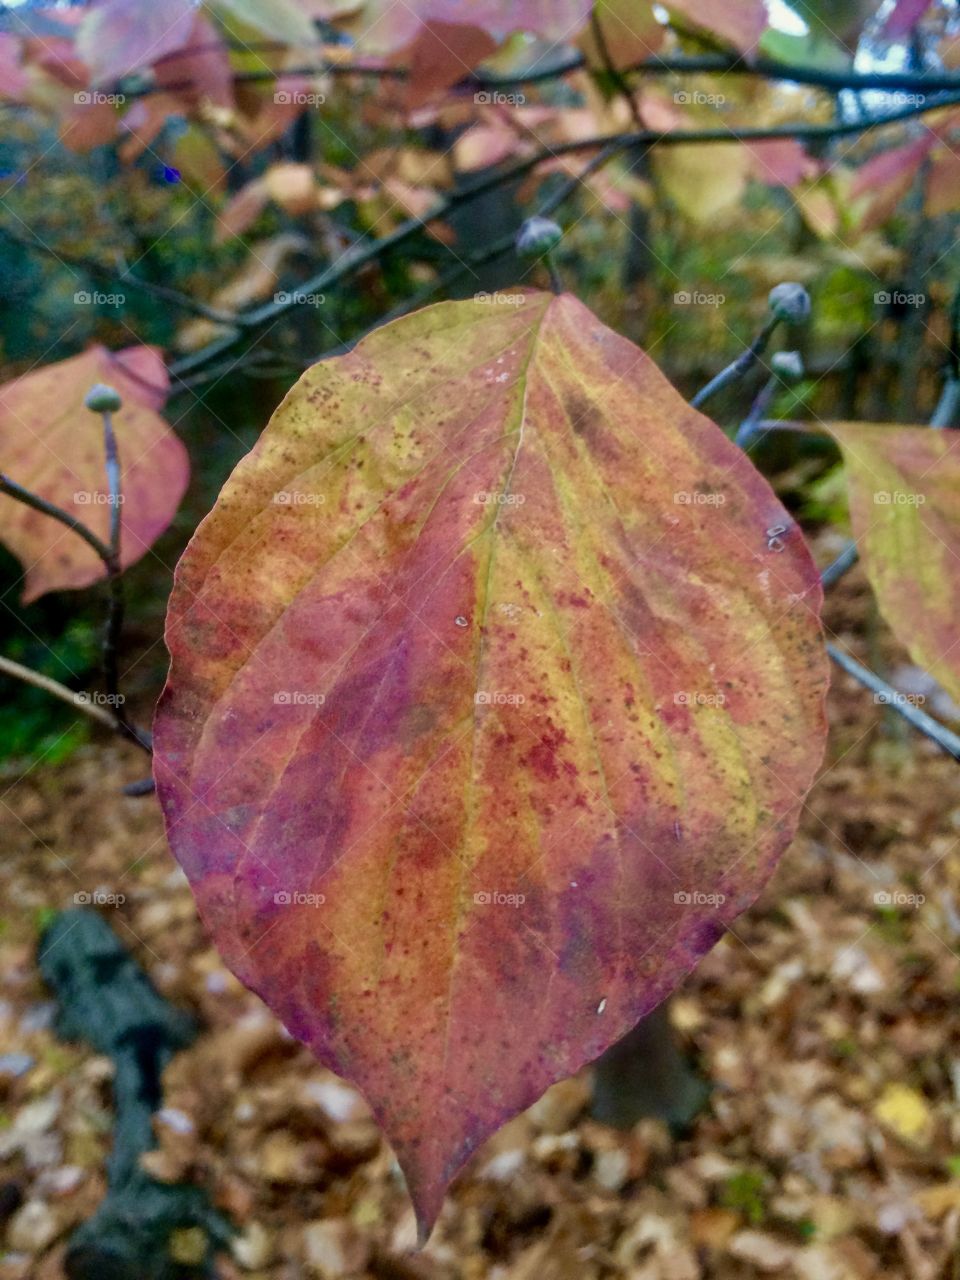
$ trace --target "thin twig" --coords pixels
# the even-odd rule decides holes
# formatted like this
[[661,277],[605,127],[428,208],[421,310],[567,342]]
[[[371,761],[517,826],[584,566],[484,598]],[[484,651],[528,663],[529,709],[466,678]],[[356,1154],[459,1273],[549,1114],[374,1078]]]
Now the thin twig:
[[[916,73],[906,69],[895,71],[832,70],[752,56],[748,62],[733,54],[707,54],[644,59],[623,68],[621,74],[664,75],[739,75],[813,86],[836,92],[846,90],[904,90],[930,94],[960,90],[960,76],[949,73]],[[304,76],[325,76],[409,80],[411,69],[401,66],[328,60],[280,69],[237,73],[233,78],[241,83]],[[498,89],[542,83],[584,68],[587,64],[583,54],[577,54],[518,75],[502,76],[475,72],[453,85],[454,91],[474,91],[478,89]],[[195,82],[141,84],[119,81],[127,98],[196,87]],[[242,51],[287,51],[290,45],[277,41],[254,41],[235,46]],[[193,47],[189,53],[216,52],[224,48],[220,42]],[[184,56],[181,49],[155,59],[154,66]]]
[[821,582],[824,588],[829,588],[842,578],[859,561],[859,552],[855,542],[850,541],[844,549],[821,573]]
[[[409,218],[384,237],[348,249],[336,262],[299,286],[298,293],[327,292],[347,277],[423,231],[430,223],[445,218],[454,208],[477,199],[485,193],[521,179],[543,162],[586,151],[603,149],[605,163],[620,152],[644,146],[701,143],[727,144],[782,138],[800,140],[830,139],[861,134],[912,118],[934,108],[921,102],[870,120],[807,126],[790,125],[753,129],[688,130],[665,132],[647,130],[616,135],[601,135],[547,146],[517,163],[452,192],[422,217]],[[177,378],[199,368],[237,344],[244,332],[222,335],[198,351],[173,362],[168,372]],[[275,301],[241,314],[237,322],[245,330],[266,326],[297,305],[295,294],[286,302]],[[946,99],[935,106],[947,105]],[[960,103],[959,94],[952,102]]]
[[870,670],[835,645],[828,642],[827,649],[833,661],[860,683],[878,695],[882,704],[896,711],[915,728],[933,741],[944,751],[960,761],[960,737],[935,720]]
[[753,367],[761,355],[780,320],[780,316],[772,314],[768,318],[749,346],[733,361],[710,380],[690,401],[692,407],[699,408],[715,394],[740,378]]
[[5,493],[31,508],[59,521],[85,540],[106,564],[110,555],[110,548],[81,521],[61,508],[26,489],[0,472],[0,492]]
[[0,672],[6,675],[43,690],[110,728],[116,729],[114,718],[104,707],[90,700],[88,696],[76,692],[57,681],[10,659],[0,656]]

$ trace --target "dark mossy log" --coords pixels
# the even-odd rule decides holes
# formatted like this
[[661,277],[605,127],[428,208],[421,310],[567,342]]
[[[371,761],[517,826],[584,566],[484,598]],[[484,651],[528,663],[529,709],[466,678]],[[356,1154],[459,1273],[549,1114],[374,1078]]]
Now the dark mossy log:
[[166,1185],[151,1178],[139,1165],[139,1157],[155,1145],[151,1116],[161,1103],[161,1074],[173,1055],[192,1041],[197,1031],[193,1019],[162,998],[105,920],[95,911],[79,908],[58,914],[42,936],[38,960],[41,973],[59,1001],[57,1032],[65,1039],[81,1039],[114,1061],[113,1093],[116,1116],[114,1143],[108,1166],[108,1193],[94,1217],[79,1227],[71,1239],[65,1266],[71,1280],[178,1280],[212,1275],[213,1256],[229,1239],[229,1226],[211,1207],[203,1189],[192,1185]]

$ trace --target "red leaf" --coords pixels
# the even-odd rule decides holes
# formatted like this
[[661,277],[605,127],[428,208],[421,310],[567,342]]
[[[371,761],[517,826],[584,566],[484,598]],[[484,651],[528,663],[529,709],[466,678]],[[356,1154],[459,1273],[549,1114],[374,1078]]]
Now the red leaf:
[[192,0],[100,0],[86,14],[77,33],[77,51],[93,72],[95,83],[113,82],[138,69],[151,64],[164,55],[182,47],[189,38],[196,11]]
[[225,961],[328,1066],[353,1080],[369,1098],[406,1174],[423,1231],[430,1229],[448,1182],[481,1141],[555,1082],[595,1058],[665,996],[757,894],[790,839],[823,748],[825,661],[818,619],[819,580],[799,532],[762,477],[712,422],[690,409],[648,358],[569,295],[518,293],[432,307],[377,330],[347,355],[314,365],[290,393],[195,535],[177,569],[165,632],[173,663],[154,726],[156,780],[172,846]]
[[900,39],[908,33],[925,13],[930,6],[930,0],[897,0],[893,10],[884,25],[882,31],[883,37],[890,40]]
[[[97,345],[81,355],[41,368],[0,387],[0,468],[11,479],[76,516],[104,540],[109,538],[109,510],[101,417],[82,406],[84,396],[98,381],[116,387],[123,399],[123,407],[113,416],[122,469],[121,560],[124,567],[137,561],[169,526],[185,489],[189,472],[186,449],[158,414],[169,383],[163,361],[155,348],[132,348],[113,354]],[[87,586],[105,576],[102,561],[87,544],[57,521],[0,494],[0,538],[22,562],[27,573],[23,599],[28,603],[48,591]]]

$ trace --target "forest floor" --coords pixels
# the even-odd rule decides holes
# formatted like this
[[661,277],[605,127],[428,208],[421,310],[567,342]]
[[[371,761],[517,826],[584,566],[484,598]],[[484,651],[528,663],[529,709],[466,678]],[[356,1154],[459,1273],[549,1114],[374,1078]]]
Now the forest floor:
[[[622,1133],[589,1119],[590,1073],[560,1084],[491,1139],[456,1180],[427,1248],[412,1253],[413,1219],[400,1174],[361,1097],[318,1065],[228,973],[199,925],[190,890],[167,850],[155,798],[124,798],[119,788],[143,774],[143,757],[114,741],[97,741],[58,767],[0,779],[0,1054],[0,1216],[7,1216],[0,1280],[61,1280],[66,1239],[104,1195],[112,1122],[109,1060],[58,1038],[51,1026],[52,1003],[36,966],[37,933],[45,914],[99,888],[126,900],[102,911],[163,994],[197,1014],[204,1031],[167,1070],[158,1150],[145,1158],[156,1177],[200,1181],[240,1230],[233,1249],[218,1264],[222,1280],[341,1276],[407,1280],[601,1280],[721,1280],[780,1276],[796,1280],[958,1280],[960,1266],[960,769],[845,676],[834,672],[828,757],[805,808],[800,833],[764,893],[678,990],[670,1008],[678,1036],[712,1086],[709,1104],[681,1138],[653,1119]],[[834,592],[825,618],[834,635],[877,670],[906,662],[881,624],[873,626],[866,582],[857,570]]]

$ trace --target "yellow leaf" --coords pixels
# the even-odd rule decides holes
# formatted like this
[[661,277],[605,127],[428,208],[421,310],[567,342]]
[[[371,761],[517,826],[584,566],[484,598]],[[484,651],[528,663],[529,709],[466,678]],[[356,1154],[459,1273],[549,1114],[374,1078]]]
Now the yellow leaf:
[[924,1098],[916,1090],[901,1084],[889,1084],[874,1108],[874,1114],[877,1120],[903,1141],[915,1145],[926,1145],[932,1136],[934,1121],[932,1114]]

